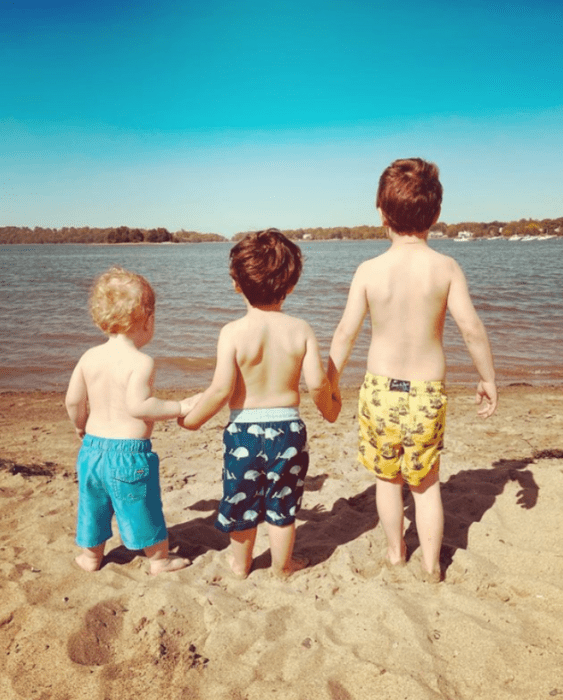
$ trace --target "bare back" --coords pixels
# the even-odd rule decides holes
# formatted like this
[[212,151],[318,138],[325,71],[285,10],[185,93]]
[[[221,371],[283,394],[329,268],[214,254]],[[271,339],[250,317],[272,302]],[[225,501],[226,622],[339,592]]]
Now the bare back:
[[85,432],[100,437],[123,439],[145,439],[151,436],[153,422],[132,416],[128,404],[128,394],[131,382],[138,373],[152,378],[152,359],[135,348],[127,346],[113,337],[104,344],[90,349],[82,357],[73,374],[68,390],[85,391],[88,399],[89,411]]
[[288,316],[280,311],[266,311],[256,308],[251,308],[246,316],[231,324],[229,330],[234,350],[237,373],[235,384],[229,403],[231,408],[280,407],[299,405],[299,382],[304,359],[307,353],[309,343],[315,340],[310,327],[303,320]]
[[367,370],[374,374],[410,380],[442,380],[445,376],[446,367],[442,341],[444,323],[453,271],[453,260],[432,250],[424,241],[393,246],[384,254],[363,264],[357,272],[358,281],[363,287],[371,319],[372,334],[367,364]]

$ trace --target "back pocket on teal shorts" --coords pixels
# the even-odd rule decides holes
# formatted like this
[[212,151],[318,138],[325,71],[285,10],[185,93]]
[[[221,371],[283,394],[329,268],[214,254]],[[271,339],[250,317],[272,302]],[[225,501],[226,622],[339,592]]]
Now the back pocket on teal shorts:
[[115,498],[124,501],[132,502],[146,499],[150,472],[148,466],[125,466],[119,467],[112,468],[112,488]]

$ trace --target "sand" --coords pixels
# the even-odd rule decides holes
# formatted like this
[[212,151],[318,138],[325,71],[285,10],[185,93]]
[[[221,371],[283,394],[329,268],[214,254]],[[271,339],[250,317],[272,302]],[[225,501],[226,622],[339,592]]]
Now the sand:
[[441,470],[446,523],[442,562],[446,579],[437,585],[419,581],[420,552],[412,520],[412,503],[406,499],[409,559],[405,568],[392,572],[383,566],[384,536],[375,510],[373,477],[356,462],[355,390],[346,391],[342,416],[334,426],[324,423],[306,396],[301,411],[308,425],[311,462],[302,509],[298,516],[296,553],[311,557],[312,565],[285,582],[270,577],[268,543],[264,526],[258,531],[256,567],[244,582],[230,577],[224,560],[229,539],[213,527],[214,513],[221,495],[221,436],[225,410],[196,433],[180,430],[174,422],[157,425],[152,441],[160,456],[164,507],[173,549],[194,560],[188,569],[151,578],[144,555],[124,549],[116,527],[101,571],[89,575],[75,565],[74,529],[77,494],[74,466],[78,443],[64,410],[61,393],[1,393],[0,530],[0,699],[5,700],[278,700],[431,700],[549,699],[563,694],[563,393],[560,387],[504,387],[498,413],[486,422],[476,417],[470,388],[451,387],[446,444]]

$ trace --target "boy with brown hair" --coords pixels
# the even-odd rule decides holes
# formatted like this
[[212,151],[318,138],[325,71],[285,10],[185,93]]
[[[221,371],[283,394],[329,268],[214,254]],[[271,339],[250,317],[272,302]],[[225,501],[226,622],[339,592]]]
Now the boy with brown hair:
[[224,326],[219,335],[216,368],[212,382],[197,404],[178,424],[194,431],[213,416],[228,402],[231,410],[230,419],[224,433],[223,495],[215,527],[230,534],[231,544],[230,568],[237,578],[246,578],[252,568],[252,555],[259,522],[267,520],[270,541],[273,573],[282,579],[307,566],[308,560],[293,557],[296,512],[300,506],[309,461],[306,428],[299,415],[301,373],[316,405],[327,420],[335,421],[341,405],[333,399],[330,384],[324,371],[316,338],[308,323],[282,312],[283,301],[296,285],[301,273],[302,261],[300,248],[275,228],[248,235],[230,250],[230,272],[236,292],[243,295],[248,310],[245,316]]
[[429,229],[439,218],[443,191],[437,166],[418,158],[395,160],[380,177],[376,204],[392,245],[385,253],[361,264],[354,275],[344,313],[334,335],[330,352],[329,377],[336,388],[366,314],[369,310],[372,331],[365,380],[360,390],[359,403],[360,440],[359,461],[377,476],[376,505],[388,544],[386,559],[389,565],[405,564],[406,552],[403,531],[403,482],[407,482],[414,497],[416,524],[421,546],[423,579],[440,581],[439,557],[443,533],[443,513],[438,472],[444,432],[446,408],[445,379],[446,365],[442,339],[446,310],[450,312],[459,329],[480,377],[475,402],[482,405],[478,415],[488,417],[496,410],[497,398],[493,360],[486,332],[473,306],[462,270],[453,259],[431,249],[427,243]]
[[106,540],[112,536],[111,521],[115,513],[123,543],[130,550],[143,549],[150,561],[150,574],[181,569],[190,564],[189,560],[169,554],[168,535],[162,510],[159,479],[159,458],[152,450],[150,439],[154,421],[172,419],[186,414],[194,401],[193,397],[180,402],[162,400],[153,396],[154,360],[139,350],[151,341],[154,331],[155,295],[150,285],[144,277],[114,266],[95,281],[90,297],[90,312],[95,323],[108,337],[106,343],[87,350],[77,364],[70,379],[65,402],[68,413],[82,442],[77,461],[79,495],[76,543],[84,549],[76,559],[77,564],[86,571],[96,571],[101,566]]

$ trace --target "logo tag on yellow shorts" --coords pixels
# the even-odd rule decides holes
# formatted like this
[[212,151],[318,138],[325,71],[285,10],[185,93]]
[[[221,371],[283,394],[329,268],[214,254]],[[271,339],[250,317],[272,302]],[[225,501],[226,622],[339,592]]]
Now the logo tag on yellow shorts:
[[410,381],[405,380],[391,379],[389,385],[389,390],[392,391],[406,392],[410,392]]

